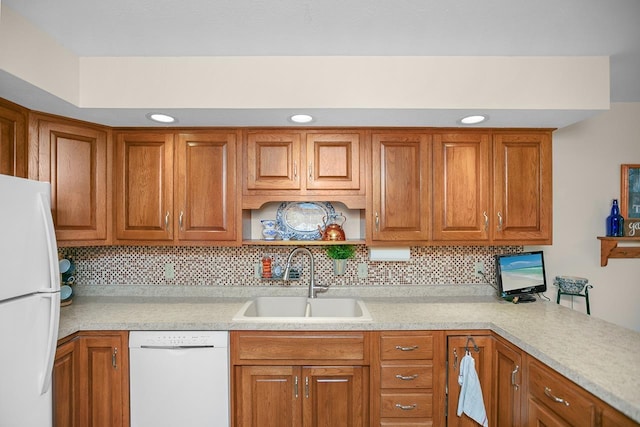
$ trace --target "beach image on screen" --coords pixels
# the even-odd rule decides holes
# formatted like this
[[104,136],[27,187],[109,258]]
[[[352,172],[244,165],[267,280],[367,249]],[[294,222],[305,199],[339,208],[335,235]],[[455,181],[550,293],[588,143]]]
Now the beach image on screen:
[[532,254],[514,257],[502,258],[500,262],[503,291],[507,291],[536,286],[540,285],[544,283],[544,277],[542,261],[540,254]]

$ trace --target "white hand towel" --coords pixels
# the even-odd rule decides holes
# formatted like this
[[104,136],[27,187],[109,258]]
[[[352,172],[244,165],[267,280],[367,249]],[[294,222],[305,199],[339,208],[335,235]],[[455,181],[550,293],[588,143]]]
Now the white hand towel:
[[457,411],[457,415],[461,416],[463,412],[472,419],[484,427],[488,427],[488,422],[485,409],[481,387],[475,367],[475,361],[468,350],[460,363],[459,377],[458,381],[461,387]]

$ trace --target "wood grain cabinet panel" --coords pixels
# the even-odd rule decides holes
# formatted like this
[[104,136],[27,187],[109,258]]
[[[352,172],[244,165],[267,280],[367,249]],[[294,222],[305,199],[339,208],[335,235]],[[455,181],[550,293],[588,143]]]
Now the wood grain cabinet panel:
[[444,409],[445,405],[444,396],[445,384],[444,361],[445,352],[444,343],[444,335],[439,331],[383,331],[374,334],[372,350],[375,358],[372,364],[372,398],[371,425],[383,427],[428,426],[443,425],[445,421]]
[[367,223],[371,232],[367,234],[369,243],[396,241],[424,241],[430,239],[431,197],[431,136],[425,133],[399,132],[372,133],[372,183],[371,206]]
[[79,360],[77,340],[73,339],[58,346],[55,357],[53,369],[52,383],[53,393],[53,425],[56,427],[78,427],[79,407],[77,404],[79,397]]
[[103,128],[80,122],[68,121],[44,115],[35,114],[32,118],[33,127],[37,133],[37,141],[34,145],[38,147],[39,180],[51,182],[52,213],[58,241],[60,246],[102,244],[108,244],[111,236],[111,150],[112,146],[108,137],[108,131]]
[[178,134],[177,149],[176,188],[176,210],[174,214],[174,228],[178,230],[178,241],[235,241],[237,236],[236,199],[236,159],[237,141],[235,132],[217,132]]
[[116,138],[115,182],[116,236],[117,240],[132,240],[136,241],[155,240],[172,241],[174,236],[173,217],[173,161],[174,137],[172,133],[151,133],[144,131],[132,133],[117,133]]
[[243,143],[243,209],[258,209],[265,203],[273,201],[341,201],[353,208],[365,208],[366,174],[367,164],[364,152],[364,130],[332,129],[310,129],[290,130],[286,129],[258,130],[244,130]]
[[[455,335],[447,337],[447,357],[449,369],[448,378],[448,392],[447,427],[477,427],[478,424],[465,414],[457,416],[458,405],[461,387],[458,381],[460,363],[468,348],[475,362],[475,367],[480,383],[487,416],[491,424],[492,410],[493,359],[494,349],[494,338],[490,335],[472,335],[473,340],[469,340],[469,335]],[[477,352],[474,343],[477,347]]]
[[491,144],[489,132],[437,133],[433,135],[433,241],[454,241],[489,240],[489,217],[491,213],[490,196],[491,192],[490,181],[490,148]]
[[0,99],[0,174],[22,177],[28,177],[28,156],[27,129],[28,111],[21,107],[8,101]]
[[368,332],[319,332],[231,331],[230,335],[233,393],[233,425],[237,427],[280,427],[284,426],[305,427],[364,427],[368,426],[369,392],[369,347]]
[[552,244],[552,195],[551,136],[549,131],[511,132],[505,131],[493,133],[493,147],[494,167],[493,178],[494,200],[491,237],[494,242],[504,244],[510,241],[520,244]]
[[521,416],[523,403],[524,389],[524,363],[522,351],[518,348],[513,346],[501,339],[496,339],[495,344],[494,371],[493,378],[494,382],[492,399],[493,401],[493,407],[489,410],[493,425],[502,426],[519,427],[523,425]]
[[79,332],[69,340],[59,345],[54,365],[53,380],[54,423],[56,427],[88,426],[129,427],[129,391],[128,332],[124,331]]

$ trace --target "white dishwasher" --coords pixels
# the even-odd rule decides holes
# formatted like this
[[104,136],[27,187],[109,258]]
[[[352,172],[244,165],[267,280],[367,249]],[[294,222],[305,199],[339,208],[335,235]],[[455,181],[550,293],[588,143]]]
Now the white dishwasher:
[[229,373],[228,332],[222,331],[131,331],[129,339],[130,365],[130,407],[131,427],[167,427],[171,426],[208,427],[229,426]]

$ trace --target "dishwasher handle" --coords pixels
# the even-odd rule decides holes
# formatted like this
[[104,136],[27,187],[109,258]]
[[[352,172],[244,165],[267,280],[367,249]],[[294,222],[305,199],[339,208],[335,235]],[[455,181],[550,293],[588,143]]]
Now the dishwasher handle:
[[141,345],[140,348],[143,349],[155,349],[164,350],[171,349],[180,350],[185,349],[208,348],[213,348],[216,346],[212,345],[179,345],[175,346],[171,345]]

